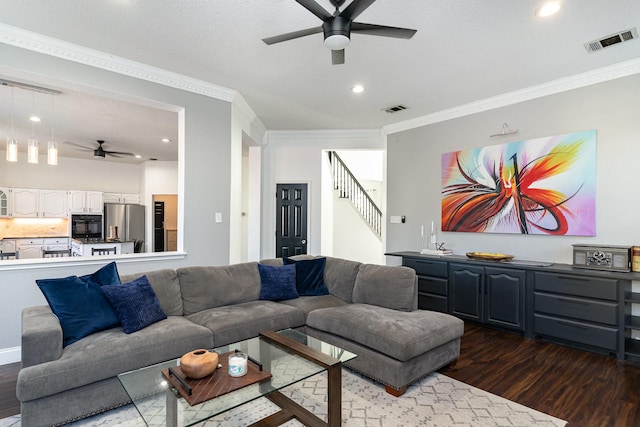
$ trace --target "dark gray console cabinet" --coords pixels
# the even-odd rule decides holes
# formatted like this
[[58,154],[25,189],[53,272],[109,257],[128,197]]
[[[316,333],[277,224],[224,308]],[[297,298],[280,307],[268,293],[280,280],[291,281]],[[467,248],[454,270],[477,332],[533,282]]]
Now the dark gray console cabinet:
[[526,323],[525,308],[526,273],[520,270],[492,267],[484,267],[458,263],[449,263],[450,307],[449,312],[461,318],[499,327],[524,332]]
[[401,256],[403,265],[416,269],[419,283],[419,308],[446,312],[464,319],[490,326],[520,332],[526,337],[552,341],[560,344],[640,362],[640,292],[632,286],[640,281],[640,273],[591,270],[576,268],[566,264],[537,263],[524,261],[508,263],[473,260],[456,255],[442,257],[422,255],[417,252],[394,252],[386,255]]

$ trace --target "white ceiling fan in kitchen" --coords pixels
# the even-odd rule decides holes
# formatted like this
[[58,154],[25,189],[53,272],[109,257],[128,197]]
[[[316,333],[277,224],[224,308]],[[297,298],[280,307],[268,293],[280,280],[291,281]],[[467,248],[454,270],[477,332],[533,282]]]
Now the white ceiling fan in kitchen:
[[125,152],[106,150],[103,148],[103,144],[107,141],[101,140],[97,140],[98,146],[94,148],[72,142],[68,141],[64,141],[65,144],[68,144],[79,148],[85,150],[93,151],[93,156],[99,158],[105,158],[107,155],[113,157],[121,158],[124,156],[131,156],[136,157],[135,154],[129,152]]

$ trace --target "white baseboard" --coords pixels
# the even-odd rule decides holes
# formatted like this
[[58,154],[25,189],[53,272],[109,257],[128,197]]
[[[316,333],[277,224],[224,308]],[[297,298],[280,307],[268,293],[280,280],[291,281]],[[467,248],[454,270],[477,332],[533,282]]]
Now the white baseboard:
[[21,347],[14,347],[12,348],[8,348],[0,349],[0,365],[15,363],[21,361]]

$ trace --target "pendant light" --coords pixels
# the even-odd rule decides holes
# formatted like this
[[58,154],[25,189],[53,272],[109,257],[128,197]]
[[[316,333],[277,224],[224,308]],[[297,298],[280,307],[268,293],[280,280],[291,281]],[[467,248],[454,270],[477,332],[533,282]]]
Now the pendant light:
[[[38,117],[34,115],[30,119],[32,122],[32,138],[28,139],[27,152],[27,159],[28,163],[34,164],[38,164],[38,147],[39,143],[37,139],[35,139],[35,127],[34,125],[36,121],[40,121]],[[35,111],[35,91],[32,97],[32,107]]]
[[55,141],[54,130],[55,119],[54,98],[52,93],[51,95],[51,115],[52,113],[51,122],[51,139],[48,143],[47,156],[47,163],[50,165],[58,165],[58,146]]
[[11,103],[12,107],[11,118],[11,135],[7,138],[6,149],[6,160],[9,162],[17,162],[18,158],[18,142],[14,135],[14,89],[12,86],[11,91]]

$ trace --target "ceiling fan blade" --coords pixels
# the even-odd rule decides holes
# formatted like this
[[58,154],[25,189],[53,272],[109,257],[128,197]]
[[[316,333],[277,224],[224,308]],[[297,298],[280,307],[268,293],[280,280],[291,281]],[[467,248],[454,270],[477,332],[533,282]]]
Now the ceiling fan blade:
[[351,32],[355,33],[372,35],[398,38],[409,39],[413,37],[417,30],[404,28],[386,26],[353,22],[351,25]]
[[344,64],[345,62],[345,51],[346,50],[343,49],[339,50],[331,50],[332,56],[332,64],[335,65]]
[[310,35],[323,32],[322,27],[315,27],[313,28],[306,29],[293,32],[270,37],[262,39],[265,44],[269,45],[290,40]]
[[89,150],[93,151],[94,149],[95,148],[85,146],[83,145],[68,141],[63,141],[63,143],[87,150]]
[[134,153],[126,152],[113,151],[109,150],[104,150],[105,153],[110,154],[125,155],[132,156],[136,155]]
[[363,12],[376,1],[374,0],[355,0],[346,7],[340,14],[340,16],[352,21]]
[[321,6],[313,0],[295,0],[302,6],[323,21],[327,19],[333,16]]

